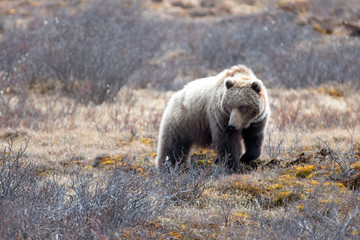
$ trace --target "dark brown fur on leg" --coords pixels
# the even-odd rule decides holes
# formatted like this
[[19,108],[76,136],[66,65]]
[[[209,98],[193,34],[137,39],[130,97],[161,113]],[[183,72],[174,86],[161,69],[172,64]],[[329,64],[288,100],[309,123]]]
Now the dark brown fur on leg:
[[219,157],[219,160],[223,162],[225,161],[225,163],[230,174],[231,173],[237,173],[239,170],[239,161],[241,153],[242,146],[241,145],[241,133],[238,131],[231,131],[227,130],[225,133],[221,134],[218,135],[214,141],[214,147]]
[[166,171],[170,168],[179,167],[183,167],[189,156],[189,154],[192,143],[188,138],[186,134],[181,137],[173,134],[168,134],[164,136],[161,136],[163,141],[160,143],[158,151],[158,166],[161,171]]
[[243,155],[240,160],[241,162],[249,165],[253,168],[256,168],[256,164],[254,161],[258,159],[260,157],[261,153],[261,149],[264,137],[264,128],[266,123],[263,121],[264,122],[255,123],[251,124],[249,128],[245,129],[243,129],[242,133],[245,147],[246,151]]

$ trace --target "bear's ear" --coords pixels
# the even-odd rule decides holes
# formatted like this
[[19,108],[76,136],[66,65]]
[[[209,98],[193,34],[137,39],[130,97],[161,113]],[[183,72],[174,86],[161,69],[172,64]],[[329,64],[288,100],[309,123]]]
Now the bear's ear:
[[255,81],[255,82],[252,83],[251,87],[258,95],[260,93],[261,89],[261,87],[259,83]]
[[225,84],[227,89],[229,89],[234,85],[234,81],[230,80],[226,80]]

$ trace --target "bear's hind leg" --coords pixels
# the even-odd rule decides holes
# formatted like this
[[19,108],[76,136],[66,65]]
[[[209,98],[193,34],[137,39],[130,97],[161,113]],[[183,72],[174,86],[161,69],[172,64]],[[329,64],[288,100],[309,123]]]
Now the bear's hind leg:
[[173,168],[179,166],[179,167],[184,165],[184,164],[187,160],[189,156],[191,145],[185,141],[179,141],[179,139],[171,141],[164,141],[161,146],[159,150],[158,162],[157,164],[159,169]]

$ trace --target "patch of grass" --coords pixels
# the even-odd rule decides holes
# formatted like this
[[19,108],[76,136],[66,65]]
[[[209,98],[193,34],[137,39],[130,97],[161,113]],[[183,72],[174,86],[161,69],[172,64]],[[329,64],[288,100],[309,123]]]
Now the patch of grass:
[[[16,153],[12,151],[11,145],[2,152],[0,166],[0,211],[3,216],[0,221],[1,225],[1,236],[6,237],[15,236],[19,238],[41,238],[53,236],[64,238],[94,238],[105,235],[115,237],[125,233],[128,227],[137,227],[137,236],[148,236],[148,226],[140,227],[149,222],[162,212],[168,203],[167,197],[161,195],[160,189],[156,187],[157,178],[153,177],[147,178],[127,173],[121,170],[109,170],[106,174],[90,172],[79,168],[68,170],[66,174],[61,174],[57,171],[40,172],[40,178],[32,173],[34,166],[23,158],[24,148],[19,149]],[[158,236],[161,233],[155,232],[149,236]],[[71,168],[69,165],[64,167]]]
[[301,166],[297,167],[296,166],[296,171],[295,176],[299,178],[305,178],[309,176],[313,171],[315,168],[315,166],[313,165],[306,165],[308,166],[299,167]]

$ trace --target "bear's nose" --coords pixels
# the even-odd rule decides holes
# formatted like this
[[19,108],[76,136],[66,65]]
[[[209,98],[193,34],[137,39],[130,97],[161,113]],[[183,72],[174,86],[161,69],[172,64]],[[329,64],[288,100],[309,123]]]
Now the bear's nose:
[[235,125],[231,124],[228,124],[228,129],[231,131],[237,130],[236,129]]

